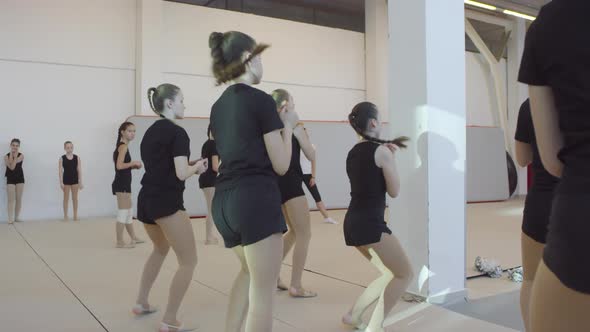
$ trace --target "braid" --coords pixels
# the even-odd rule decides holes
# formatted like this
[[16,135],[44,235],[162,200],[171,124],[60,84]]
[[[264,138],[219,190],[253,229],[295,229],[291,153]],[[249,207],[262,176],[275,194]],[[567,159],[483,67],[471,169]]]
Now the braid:
[[153,96],[157,94],[157,89],[153,87],[150,87],[147,92],[148,100],[151,108],[156,114],[160,115],[160,114],[156,109],[154,105],[153,98],[155,97]]
[[399,137],[392,140],[384,140],[374,137],[370,136],[365,133],[365,129],[361,128],[358,123],[358,111],[353,110],[349,115],[349,121],[352,127],[358,135],[367,140],[373,142],[381,144],[394,144],[403,149],[407,148],[406,142],[409,141],[409,137],[403,136]]

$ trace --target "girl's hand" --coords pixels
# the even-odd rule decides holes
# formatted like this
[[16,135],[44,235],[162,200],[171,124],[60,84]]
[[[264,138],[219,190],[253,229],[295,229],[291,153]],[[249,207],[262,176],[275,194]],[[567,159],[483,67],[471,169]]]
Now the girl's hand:
[[201,174],[205,172],[208,168],[208,160],[206,159],[201,159],[203,160],[199,160],[196,162],[197,168],[197,174]]
[[385,143],[387,144],[383,144],[393,153],[391,154],[395,154],[398,150],[399,151],[400,147],[395,144],[391,143]]

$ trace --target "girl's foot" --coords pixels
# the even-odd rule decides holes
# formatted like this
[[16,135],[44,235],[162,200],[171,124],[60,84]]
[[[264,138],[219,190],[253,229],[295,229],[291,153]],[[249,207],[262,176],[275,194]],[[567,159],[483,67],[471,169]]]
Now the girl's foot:
[[285,285],[279,277],[277,284],[277,288],[281,291],[287,291],[289,289],[287,285],[286,287],[286,283]]
[[332,224],[335,225],[339,224],[338,222],[330,217],[324,219],[324,223]]
[[145,243],[145,241],[141,239],[137,238],[133,239],[133,241],[137,244]]
[[124,243],[117,243],[116,248],[134,248],[135,246],[135,244],[133,242],[128,244]]
[[352,316],[352,312],[348,312],[347,314],[342,317],[342,323],[349,326],[353,327],[358,330],[362,330],[366,329],[367,325],[368,324],[363,323],[362,320],[353,320]]
[[140,315],[145,315],[157,312],[159,309],[159,308],[154,306],[148,305],[147,306],[139,304],[136,304],[132,309],[132,313],[139,316]]
[[317,293],[307,290],[300,288],[291,287],[289,290],[289,294],[291,297],[300,298],[312,298],[317,296]]
[[184,327],[182,323],[178,322],[177,323],[173,325],[162,322],[160,327],[159,332],[186,332],[197,331],[197,328],[188,328]]

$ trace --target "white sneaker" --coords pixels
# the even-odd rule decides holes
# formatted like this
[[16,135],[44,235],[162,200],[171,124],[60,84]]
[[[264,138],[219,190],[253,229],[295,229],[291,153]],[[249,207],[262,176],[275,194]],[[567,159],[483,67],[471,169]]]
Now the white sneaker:
[[333,224],[335,225],[340,224],[338,222],[333,219],[329,217],[325,219],[324,218],[324,223]]

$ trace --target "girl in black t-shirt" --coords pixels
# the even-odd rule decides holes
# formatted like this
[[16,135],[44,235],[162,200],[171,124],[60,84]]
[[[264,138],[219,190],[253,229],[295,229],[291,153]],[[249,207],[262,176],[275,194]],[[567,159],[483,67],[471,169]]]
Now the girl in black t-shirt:
[[240,32],[233,31],[224,33],[213,32],[210,36],[209,42],[213,63],[213,72],[218,84],[233,82],[211,108],[211,126],[219,156],[222,161],[216,183],[216,190],[212,205],[214,221],[225,242],[225,246],[233,249],[242,266],[232,288],[226,322],[225,331],[239,332],[246,318],[245,332],[268,332],[272,331],[273,311],[273,298],[278,280],[283,250],[282,233],[287,230],[281,210],[281,199],[276,177],[287,172],[291,158],[292,130],[284,127],[271,96],[253,86],[261,81],[263,71],[260,53],[268,46],[256,44],[253,38]]
[[201,190],[203,190],[206,200],[207,207],[206,228],[206,238],[205,245],[214,245],[218,244],[218,240],[215,236],[215,228],[211,211],[212,201],[215,194],[215,183],[218,172],[219,164],[219,158],[213,136],[211,133],[211,125],[209,125],[207,131],[208,140],[203,144],[201,152],[201,158],[208,160],[209,167],[208,167],[207,171],[199,176],[199,186]]
[[19,152],[21,140],[15,138],[11,142],[10,147],[10,151],[4,158],[4,162],[6,167],[5,174],[7,182],[7,199],[8,221],[9,224],[20,221],[19,217],[22,204],[22,196],[25,182],[23,168],[24,155]]
[[[386,193],[393,198],[398,197],[400,181],[395,160],[395,155],[399,148],[405,148],[406,137],[401,137],[391,141],[380,140],[381,127],[378,110],[373,103],[364,102],[355,106],[349,116],[349,122],[357,134],[361,137],[361,141],[352,148],[347,156],[346,167],[351,186],[351,201],[345,217],[343,226],[346,245],[355,247],[360,253],[374,264],[383,275],[371,283],[357,300],[352,308],[342,319],[343,323],[361,329],[367,328],[367,331],[382,332],[384,320],[406,290],[413,277],[412,268],[404,250],[399,241],[392,233],[385,222]],[[372,303],[377,302],[382,296],[383,306],[377,305],[368,324],[364,324],[361,319],[363,314]]]
[[[141,169],[142,165],[141,161],[132,161],[128,146],[131,141],[135,138],[136,129],[134,124],[130,122],[123,122],[118,129],[116,148],[113,154],[113,161],[115,168],[115,177],[112,186],[112,193],[116,196],[118,209],[116,225],[116,248],[134,248],[136,243],[143,243],[144,241],[138,238],[134,232],[131,193],[132,169]],[[125,228],[132,239],[128,245],[123,241],[123,235]]]
[[73,153],[74,147],[72,141],[66,141],[64,144],[65,155],[61,156],[58,162],[58,170],[60,182],[60,186],[63,192],[63,203],[64,221],[68,221],[68,207],[69,197],[71,193],[73,208],[73,217],[76,222],[78,219],[78,192],[83,189],[81,166],[81,161],[79,157]]
[[527,33],[518,81],[529,85],[531,112],[540,156],[544,167],[552,176],[561,177],[554,194],[545,249],[532,286],[529,323],[531,332],[560,331],[582,332],[590,330],[590,249],[588,245],[590,237],[590,51],[590,21],[587,16],[590,11],[590,2],[583,0],[554,0],[542,8],[538,17],[531,25]]
[[300,162],[300,156],[301,150],[309,160],[315,160],[315,150],[305,132],[303,125],[299,123],[292,96],[286,90],[278,89],[271,93],[279,113],[284,113],[292,118],[292,122],[285,122],[284,126],[293,128],[292,149],[291,161],[287,173],[279,178],[279,186],[281,194],[283,213],[285,217],[289,230],[283,237],[284,244],[283,257],[285,257],[294,246],[291,275],[291,283],[289,288],[279,280],[278,288],[282,290],[289,290],[290,296],[307,298],[318,296],[315,292],[302,288],[302,277],[306,262],[311,235],[310,215],[307,199],[302,188],[303,182],[303,174]]
[[154,246],[152,252],[147,261],[142,275],[138,297],[133,312],[138,315],[153,313],[156,309],[150,305],[148,299],[149,293],[170,248],[174,250],[180,266],[175,274],[170,287],[168,303],[161,325],[160,332],[177,332],[185,329],[177,319],[178,310],[192,279],[197,260],[196,245],[192,225],[183,205],[184,181],[194,175],[203,173],[207,167],[207,160],[190,161],[190,140],[185,130],[172,120],[184,118],[183,94],[179,88],[170,84],[163,84],[155,88],[148,89],[148,97],[153,111],[161,117],[148,128],[144,135],[140,146],[141,156],[145,169],[138,198],[138,219],[143,222],[147,233]]
[[521,312],[526,329],[530,331],[529,316],[529,308],[531,287],[534,283],[536,272],[541,259],[547,235],[554,190],[558,182],[557,178],[548,173],[543,167],[537,146],[530,108],[530,103],[527,99],[522,105],[519,112],[515,137],[515,155],[518,163],[522,168],[532,164],[533,176],[533,183],[526,198],[523,218],[521,240],[523,269],[524,275],[521,291]]

